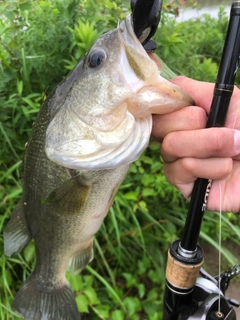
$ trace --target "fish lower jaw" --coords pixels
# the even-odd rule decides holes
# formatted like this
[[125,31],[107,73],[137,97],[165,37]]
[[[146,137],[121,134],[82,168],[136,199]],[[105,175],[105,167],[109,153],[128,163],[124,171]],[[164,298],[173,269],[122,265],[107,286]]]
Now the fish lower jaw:
[[169,113],[187,106],[194,104],[193,100],[178,87],[165,80],[164,79],[163,83],[159,82],[151,84],[144,86],[138,91],[133,99],[128,99],[128,111],[136,118],[141,118],[146,117],[152,114],[164,114]]

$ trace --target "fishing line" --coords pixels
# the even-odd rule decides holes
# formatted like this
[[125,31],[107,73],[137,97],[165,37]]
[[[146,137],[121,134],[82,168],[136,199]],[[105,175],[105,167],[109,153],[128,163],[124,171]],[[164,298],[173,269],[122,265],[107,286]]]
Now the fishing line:
[[[220,280],[221,273],[221,269],[222,261],[221,257],[222,239],[222,200],[223,202],[222,195],[222,190],[221,181],[218,182],[219,190],[219,231],[218,238],[219,236],[218,243],[218,277]],[[221,281],[219,281],[218,285],[219,289],[218,306],[218,310],[219,316],[221,313]],[[235,129],[237,120],[238,118],[240,108],[240,104],[239,104],[235,113],[233,122],[232,129]]]
[[[218,260],[219,258],[218,265],[218,269],[219,267],[218,273],[218,277],[220,280],[221,271],[221,254],[222,236],[222,194],[221,181],[218,182],[219,188],[219,201],[220,199],[219,208],[219,241],[218,246],[219,251]],[[219,291],[218,308],[218,312],[220,315],[221,311],[221,293],[220,295],[221,289],[221,281],[219,281],[218,285],[219,287]]]

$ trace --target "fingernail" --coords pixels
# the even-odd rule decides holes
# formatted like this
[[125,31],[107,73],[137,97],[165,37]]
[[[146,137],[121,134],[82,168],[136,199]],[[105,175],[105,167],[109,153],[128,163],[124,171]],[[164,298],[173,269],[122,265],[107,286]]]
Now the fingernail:
[[234,148],[237,153],[240,153],[240,131],[236,130],[234,134]]

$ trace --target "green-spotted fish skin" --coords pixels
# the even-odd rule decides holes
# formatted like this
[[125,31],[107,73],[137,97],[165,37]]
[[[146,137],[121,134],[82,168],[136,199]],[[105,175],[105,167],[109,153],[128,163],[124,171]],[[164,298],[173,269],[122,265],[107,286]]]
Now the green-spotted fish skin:
[[19,252],[34,238],[36,250],[36,266],[15,297],[13,309],[26,320],[79,320],[80,316],[74,296],[64,274],[68,266],[72,272],[80,272],[93,258],[93,240],[112,204],[116,193],[128,170],[129,164],[137,158],[148,144],[151,130],[151,109],[156,113],[165,113],[192,104],[192,100],[178,88],[160,77],[156,66],[147,55],[133,32],[130,15],[120,26],[99,38],[85,57],[48,98],[44,103],[39,113],[33,129],[32,135],[26,150],[24,162],[23,196],[13,213],[4,233],[5,252],[8,257]]
[[[93,260],[93,238],[112,204],[116,192],[127,172],[128,165],[106,170],[83,170],[79,172],[57,165],[46,157],[44,140],[48,118],[48,103],[44,103],[33,129],[33,133],[26,152],[25,161],[23,189],[23,197],[17,208],[23,208],[14,211],[10,221],[5,230],[5,253],[9,256],[20,251],[32,237],[35,241],[37,258],[35,270],[22,287],[15,298],[13,309],[25,318],[30,320],[47,319],[67,319],[71,320],[80,319],[78,309],[73,294],[65,277],[65,271],[70,264],[70,270],[74,272],[81,271],[89,261]],[[20,237],[21,230],[25,237]]]

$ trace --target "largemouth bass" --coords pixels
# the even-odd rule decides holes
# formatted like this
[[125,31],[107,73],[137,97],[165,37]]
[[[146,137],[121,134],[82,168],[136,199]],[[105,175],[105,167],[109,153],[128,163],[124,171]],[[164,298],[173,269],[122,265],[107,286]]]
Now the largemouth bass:
[[79,320],[80,316],[73,293],[65,277],[65,272],[69,264],[72,272],[80,272],[93,258],[93,239],[113,202],[116,193],[128,170],[130,163],[137,159],[148,144],[152,125],[152,113],[167,113],[191,104],[193,100],[179,88],[162,78],[159,74],[157,66],[148,56],[134,33],[130,15],[117,28],[105,34],[98,39],[87,54],[64,81],[53,91],[42,105],[33,129],[32,135],[26,150],[24,162],[23,196],[13,213],[4,233],[6,255],[10,256],[20,252],[33,237],[35,242],[36,252],[36,267],[15,297],[13,309],[26,320]]

